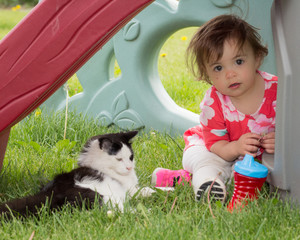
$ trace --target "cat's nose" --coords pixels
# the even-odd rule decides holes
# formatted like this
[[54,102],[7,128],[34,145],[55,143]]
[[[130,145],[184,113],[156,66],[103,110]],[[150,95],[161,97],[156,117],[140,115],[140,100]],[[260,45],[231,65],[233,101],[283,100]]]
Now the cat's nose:
[[125,168],[129,171],[132,170],[132,167],[127,167]]

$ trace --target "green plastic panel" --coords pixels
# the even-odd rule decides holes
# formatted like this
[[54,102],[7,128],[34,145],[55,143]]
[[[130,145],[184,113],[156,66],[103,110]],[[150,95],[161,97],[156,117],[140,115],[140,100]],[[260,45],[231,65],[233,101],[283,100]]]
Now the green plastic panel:
[[[165,41],[175,32],[183,28],[201,25],[217,15],[233,13],[242,17],[251,24],[259,28],[265,44],[267,44],[270,52],[263,64],[262,69],[276,75],[276,69],[271,24],[270,10],[273,0],[253,0],[249,1],[243,0],[179,0],[157,0],[141,12],[122,29],[76,73],[84,91],[70,98],[70,108],[86,114],[91,117],[100,119],[104,125],[114,124],[123,129],[144,129],[148,131],[152,129],[173,134],[181,134],[188,128],[198,124],[198,115],[180,107],[172,100],[165,90],[160,80],[157,68],[157,64],[160,50]],[[65,108],[65,92],[60,88],[44,105],[48,111],[61,109]],[[123,74],[115,80],[113,76],[114,63],[115,57]]]
[[275,155],[265,155],[263,159],[263,164],[267,166],[270,172],[268,176],[268,181],[273,185],[279,188],[281,197],[288,197],[300,204],[300,189],[299,184],[300,180],[299,176],[300,168],[300,157],[299,138],[300,134],[299,121],[300,117],[299,98],[300,83],[299,79],[300,71],[300,50],[299,46],[300,40],[300,33],[297,26],[300,20],[299,12],[300,8],[300,0],[275,0],[272,10],[272,19],[278,75],[278,87],[276,113],[276,136]]

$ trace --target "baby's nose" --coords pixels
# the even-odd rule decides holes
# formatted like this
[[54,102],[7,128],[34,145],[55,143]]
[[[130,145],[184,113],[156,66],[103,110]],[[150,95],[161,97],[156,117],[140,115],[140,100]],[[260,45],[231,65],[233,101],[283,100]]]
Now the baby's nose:
[[227,70],[226,74],[226,78],[229,79],[230,79],[236,76],[236,75],[235,71],[231,70]]

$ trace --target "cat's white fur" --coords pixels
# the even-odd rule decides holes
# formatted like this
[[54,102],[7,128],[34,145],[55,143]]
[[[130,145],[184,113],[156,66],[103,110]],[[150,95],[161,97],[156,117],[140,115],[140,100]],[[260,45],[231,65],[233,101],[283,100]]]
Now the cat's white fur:
[[[82,179],[79,183],[78,180],[75,184],[83,188],[87,188],[97,192],[103,196],[104,203],[110,203],[113,207],[117,206],[122,212],[124,208],[124,204],[127,194],[131,197],[139,190],[138,185],[138,180],[134,168],[134,160],[130,160],[131,152],[129,148],[124,144],[119,152],[115,155],[110,155],[101,149],[100,150],[98,140],[93,140],[86,151],[80,155],[78,160],[80,166],[88,167],[99,171],[100,172],[104,173],[104,180],[100,181],[87,177]],[[149,196],[155,191],[148,187],[140,189],[140,194],[143,196]]]

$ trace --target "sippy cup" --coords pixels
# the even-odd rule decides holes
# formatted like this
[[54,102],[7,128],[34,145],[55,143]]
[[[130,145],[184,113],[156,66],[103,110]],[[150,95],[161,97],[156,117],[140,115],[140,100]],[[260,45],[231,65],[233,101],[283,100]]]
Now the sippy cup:
[[247,205],[247,199],[257,199],[258,193],[261,189],[267,177],[268,173],[268,169],[263,165],[259,163],[254,160],[253,156],[246,154],[243,160],[235,163],[234,168],[234,185],[235,183],[233,195],[227,208],[231,213],[235,207],[235,209],[244,207],[243,204]]

